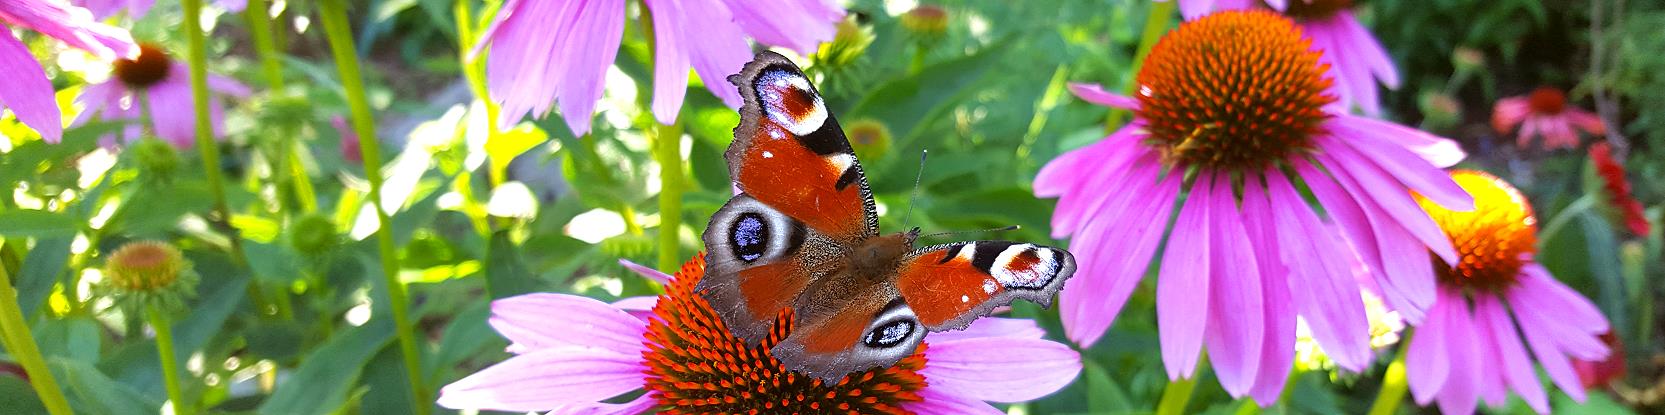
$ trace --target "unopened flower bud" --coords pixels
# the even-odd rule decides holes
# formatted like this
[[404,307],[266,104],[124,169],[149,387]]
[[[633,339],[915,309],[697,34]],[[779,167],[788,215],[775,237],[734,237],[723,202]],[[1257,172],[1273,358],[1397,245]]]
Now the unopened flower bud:
[[853,121],[845,128],[845,133],[851,145],[859,157],[866,160],[878,160],[889,152],[891,145],[891,133],[883,123],[872,119],[861,118]]
[[195,296],[195,286],[199,279],[191,264],[178,249],[167,243],[152,241],[128,242],[107,257],[103,271],[104,279],[96,289],[97,294],[110,296],[118,306],[130,312],[140,312],[154,306],[161,312],[172,312],[184,309],[184,300]]

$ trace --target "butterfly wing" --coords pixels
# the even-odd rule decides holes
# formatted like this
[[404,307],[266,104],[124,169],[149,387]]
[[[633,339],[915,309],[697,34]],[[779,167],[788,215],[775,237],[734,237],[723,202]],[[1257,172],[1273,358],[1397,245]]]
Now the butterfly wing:
[[990,314],[997,307],[1008,305],[1017,299],[1024,299],[1046,306],[1077,268],[1072,255],[1065,250],[1031,244],[1003,241],[977,241],[939,245],[918,249],[903,260],[894,279],[895,287],[923,326],[930,331],[962,329],[979,317]]
[[781,55],[765,51],[729,80],[738,86],[744,101],[734,140],[725,153],[732,180],[741,192],[715,214],[702,238],[708,251],[706,275],[695,289],[714,306],[732,332],[751,343],[762,340],[780,309],[794,304],[811,282],[844,268],[850,246],[877,235],[877,217],[866,179],[842,130],[802,71]]
[[804,299],[837,299],[837,301],[804,302],[798,306],[794,327],[790,335],[771,350],[774,356],[790,369],[831,383],[850,373],[876,367],[887,367],[912,354],[927,334],[914,311],[902,299],[895,287],[855,278],[833,277],[816,281],[804,294]]

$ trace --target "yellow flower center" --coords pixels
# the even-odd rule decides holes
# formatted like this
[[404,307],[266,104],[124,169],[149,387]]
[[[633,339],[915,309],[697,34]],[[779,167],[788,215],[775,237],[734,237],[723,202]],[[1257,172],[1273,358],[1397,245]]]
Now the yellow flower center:
[[704,263],[702,254],[688,262],[667,287],[653,311],[656,317],[649,323],[644,358],[649,368],[647,387],[659,393],[660,413],[699,415],[707,414],[820,413],[855,414],[910,414],[901,404],[922,400],[917,392],[925,387],[925,377],[917,372],[925,366],[924,345],[894,366],[853,373],[832,384],[791,371],[774,358],[770,350],[791,332],[792,315],[790,309],[783,311],[770,334],[760,345],[749,345],[732,334],[706,300],[692,291],[703,274]]
[[1329,116],[1322,108],[1337,99],[1325,93],[1333,81],[1322,76],[1326,68],[1318,64],[1319,53],[1309,49],[1310,42],[1302,37],[1300,28],[1287,18],[1269,11],[1226,11],[1185,23],[1162,38],[1153,48],[1137,76],[1140,105],[1139,116],[1147,122],[1151,145],[1163,151],[1169,164],[1199,165],[1226,170],[1257,170],[1311,147],[1311,137],[1322,130],[1320,126]]
[[1417,201],[1446,233],[1459,253],[1461,261],[1457,264],[1448,264],[1436,257],[1436,272],[1441,283],[1460,287],[1492,291],[1497,291],[1513,286],[1525,261],[1522,257],[1535,252],[1536,236],[1536,219],[1527,200],[1518,190],[1502,180],[1486,173],[1468,170],[1458,170],[1451,173],[1452,178],[1475,199],[1475,207],[1472,211],[1462,212],[1448,210],[1420,195],[1416,195]]

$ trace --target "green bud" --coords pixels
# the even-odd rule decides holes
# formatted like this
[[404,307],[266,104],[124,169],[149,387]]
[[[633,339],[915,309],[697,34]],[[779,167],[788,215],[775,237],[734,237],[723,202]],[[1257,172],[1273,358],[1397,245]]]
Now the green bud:
[[876,120],[864,118],[858,118],[849,123],[845,129],[845,134],[858,156],[864,160],[878,160],[887,154],[891,146],[891,133],[883,123]]
[[136,160],[141,172],[150,178],[162,180],[168,180],[172,178],[183,163],[177,149],[167,142],[151,137],[147,137],[132,144],[128,150]]
[[326,254],[337,248],[340,244],[341,239],[336,226],[330,218],[319,215],[308,215],[298,219],[291,225],[289,239],[291,246],[295,251],[308,256],[318,256]]
[[947,11],[942,7],[930,5],[920,5],[900,16],[900,24],[911,33],[922,38],[932,39],[939,38],[946,32],[948,21]]
[[195,296],[195,286],[200,279],[190,263],[177,248],[165,242],[149,241],[129,242],[109,255],[103,269],[104,278],[94,289],[95,294],[109,296],[117,306],[134,315],[153,307],[164,313],[183,311],[185,307],[184,301]]

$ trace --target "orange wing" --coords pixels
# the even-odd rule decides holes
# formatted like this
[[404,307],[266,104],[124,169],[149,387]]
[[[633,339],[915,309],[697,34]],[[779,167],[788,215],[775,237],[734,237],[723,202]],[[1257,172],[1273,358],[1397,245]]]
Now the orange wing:
[[1064,281],[1074,274],[1075,264],[1072,256],[1064,250],[1030,244],[1001,241],[980,241],[940,245],[920,249],[904,261],[897,274],[894,283],[902,297],[917,315],[920,322],[932,332],[963,328],[977,318],[991,313],[994,308],[1010,304],[1015,299],[1024,299],[1048,306],[1052,298],[1062,287]]

